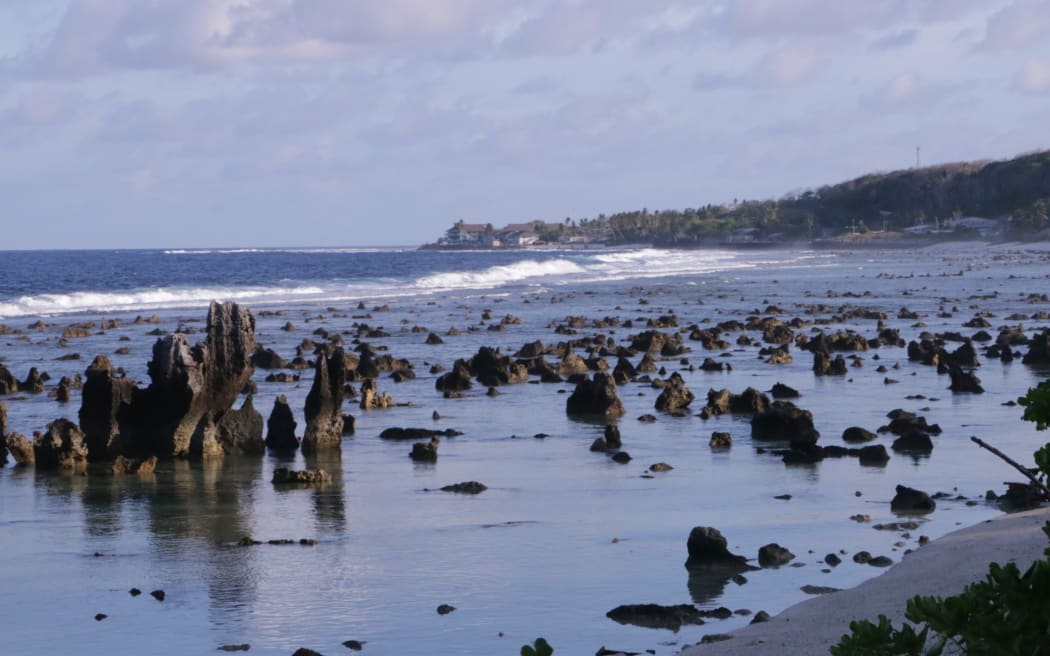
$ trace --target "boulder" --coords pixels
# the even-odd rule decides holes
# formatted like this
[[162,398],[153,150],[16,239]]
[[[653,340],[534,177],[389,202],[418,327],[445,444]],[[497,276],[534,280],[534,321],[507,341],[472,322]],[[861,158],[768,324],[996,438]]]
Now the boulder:
[[6,435],[6,446],[16,465],[22,466],[35,464],[35,453],[33,443],[23,435],[16,433],[10,433]]
[[866,466],[883,466],[891,459],[884,445],[869,445],[858,449],[859,464]]
[[930,435],[922,431],[917,430],[913,430],[906,433],[894,441],[891,446],[894,451],[904,452],[925,453],[931,452],[934,446]]
[[901,513],[910,513],[923,514],[931,512],[935,509],[936,505],[934,500],[926,493],[919,490],[901,485],[897,485],[895,495],[891,502],[891,511]]
[[418,462],[436,462],[438,453],[439,438],[434,437],[428,442],[418,442],[414,444],[409,455],[412,460]]
[[616,424],[607,424],[604,429],[604,440],[609,447],[613,449],[619,449],[622,445],[620,430]]
[[819,432],[814,429],[812,412],[796,407],[792,402],[780,400],[774,402],[769,410],[757,413],[752,417],[751,424],[752,439],[786,440],[790,441],[793,447],[798,446],[815,444],[819,437]]
[[611,375],[603,373],[595,373],[593,379],[583,379],[577,385],[574,391],[567,400],[566,410],[569,415],[597,415],[609,417],[617,417],[625,414],[625,410],[617,394],[615,383]]
[[77,425],[63,417],[48,424],[46,433],[36,433],[34,437],[33,449],[36,466],[40,469],[61,469],[68,470],[81,469],[86,466],[88,458],[88,450],[84,442],[84,434]]
[[299,448],[299,441],[295,434],[297,423],[285,396],[281,395],[275,399],[273,408],[267,422],[267,434],[265,440],[265,446],[273,451],[293,452]]
[[732,438],[730,433],[726,432],[720,432],[716,431],[711,434],[709,442],[709,446],[714,449],[724,449],[732,447]]
[[761,567],[765,568],[782,566],[792,561],[796,557],[792,552],[776,543],[771,543],[761,547],[758,552],[758,560]]
[[263,435],[263,417],[254,407],[252,395],[248,394],[240,409],[235,410],[231,409],[220,415],[218,423],[218,441],[224,452],[230,454],[262,454],[266,450]]
[[855,443],[868,442],[875,439],[878,435],[861,427],[855,426],[851,426],[843,431],[842,440],[848,443]]
[[727,540],[716,528],[699,526],[692,528],[687,541],[688,559],[684,565],[689,569],[716,567],[727,567],[737,569],[751,569],[744,557],[731,553],[727,547]]
[[783,399],[796,398],[800,397],[800,393],[793,388],[779,382],[774,384],[771,389],[770,393],[774,399]]
[[288,366],[288,362],[272,349],[264,349],[260,345],[252,355],[251,360],[253,365],[258,368],[266,370],[273,369],[282,369]]
[[748,413],[761,412],[769,409],[770,405],[769,398],[763,393],[750,387],[740,394],[732,394],[728,389],[716,390],[709,390],[705,410],[707,414],[714,416],[731,413]]
[[362,410],[382,409],[389,408],[394,406],[394,402],[390,395],[384,392],[379,393],[375,379],[369,378],[362,381],[359,406]]
[[847,371],[847,366],[844,359],[841,355],[836,355],[833,360],[827,352],[818,350],[814,351],[813,372],[819,376],[837,376],[846,375]]
[[957,364],[951,363],[948,370],[951,380],[950,390],[955,393],[983,393],[984,390],[980,383],[980,380],[973,371],[965,370],[961,369]]
[[435,388],[439,391],[447,392],[451,391],[454,392],[463,391],[471,388],[472,384],[471,379],[472,376],[470,368],[466,361],[458,358],[450,371],[440,376],[435,383]]
[[688,407],[695,397],[686,386],[684,380],[676,371],[669,378],[666,385],[661,393],[656,400],[655,405],[655,409],[660,411],[671,412],[681,410]]
[[462,432],[451,429],[440,430],[423,428],[417,428],[411,427],[407,428],[395,427],[390,427],[382,431],[379,436],[381,439],[392,440],[416,440],[437,437],[454,437],[462,435]]
[[306,399],[304,411],[306,423],[305,431],[301,446],[304,453],[312,453],[322,449],[333,448],[341,448],[343,429],[343,418],[342,407],[345,393],[344,388],[346,381],[346,359],[342,349],[337,347],[331,356],[317,355],[314,380]]
[[442,487],[441,490],[447,492],[472,495],[479,494],[487,489],[487,486],[477,481],[468,481],[459,483],[447,485]]

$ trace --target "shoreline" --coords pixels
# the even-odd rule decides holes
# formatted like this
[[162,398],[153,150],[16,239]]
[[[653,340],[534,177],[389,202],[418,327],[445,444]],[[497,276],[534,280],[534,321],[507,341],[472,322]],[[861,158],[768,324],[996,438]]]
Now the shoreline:
[[966,586],[985,577],[990,563],[1015,562],[1022,571],[1042,556],[1049,543],[1040,528],[1050,519],[1050,505],[1032,510],[1000,516],[950,533],[911,553],[884,573],[855,587],[815,597],[791,606],[764,623],[753,624],[726,634],[733,637],[724,641],[685,647],[679,656],[743,656],[747,655],[808,656],[827,653],[848,632],[850,621],[867,619],[875,622],[880,614],[888,616],[897,626],[903,621],[907,600],[916,595],[950,596],[961,593]]

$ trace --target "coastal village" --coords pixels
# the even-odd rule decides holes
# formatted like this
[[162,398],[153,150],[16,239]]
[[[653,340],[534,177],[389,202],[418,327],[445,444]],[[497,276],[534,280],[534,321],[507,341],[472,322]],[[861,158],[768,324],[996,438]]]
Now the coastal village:
[[584,246],[590,244],[602,245],[609,241],[611,233],[606,224],[595,222],[592,226],[585,222],[579,226],[568,218],[565,223],[547,222],[538,220],[524,223],[512,223],[497,229],[490,223],[467,223],[462,220],[458,221],[446,231],[445,236],[438,239],[436,245],[440,247],[467,248],[510,248],[539,247],[552,245]]

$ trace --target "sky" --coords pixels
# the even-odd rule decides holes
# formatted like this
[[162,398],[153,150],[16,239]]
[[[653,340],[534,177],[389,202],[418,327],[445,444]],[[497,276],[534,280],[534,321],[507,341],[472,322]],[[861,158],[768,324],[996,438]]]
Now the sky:
[[385,0],[0,0],[0,249],[283,246],[413,245],[435,240],[455,221],[494,223],[593,217],[625,210],[685,208],[742,199],[769,199],[874,172],[905,168],[921,164],[1010,157],[1050,146],[1050,0]]

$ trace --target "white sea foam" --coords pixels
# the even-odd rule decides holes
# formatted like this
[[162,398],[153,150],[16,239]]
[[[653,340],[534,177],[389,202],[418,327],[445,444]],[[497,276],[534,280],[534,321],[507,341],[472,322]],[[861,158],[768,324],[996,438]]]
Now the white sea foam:
[[98,312],[116,312],[202,306],[214,299],[241,301],[263,301],[287,298],[301,298],[323,294],[324,290],[316,286],[300,286],[287,288],[160,288],[119,292],[98,292],[88,291],[65,294],[45,294],[34,296],[23,296],[0,304],[0,318],[7,318],[27,316],[42,316],[93,311]]
[[418,289],[430,291],[445,290],[495,288],[506,284],[553,277],[562,277],[581,273],[586,270],[575,262],[563,259],[554,259],[545,261],[525,260],[508,265],[495,266],[479,271],[455,271],[429,275],[418,279],[415,284]]

